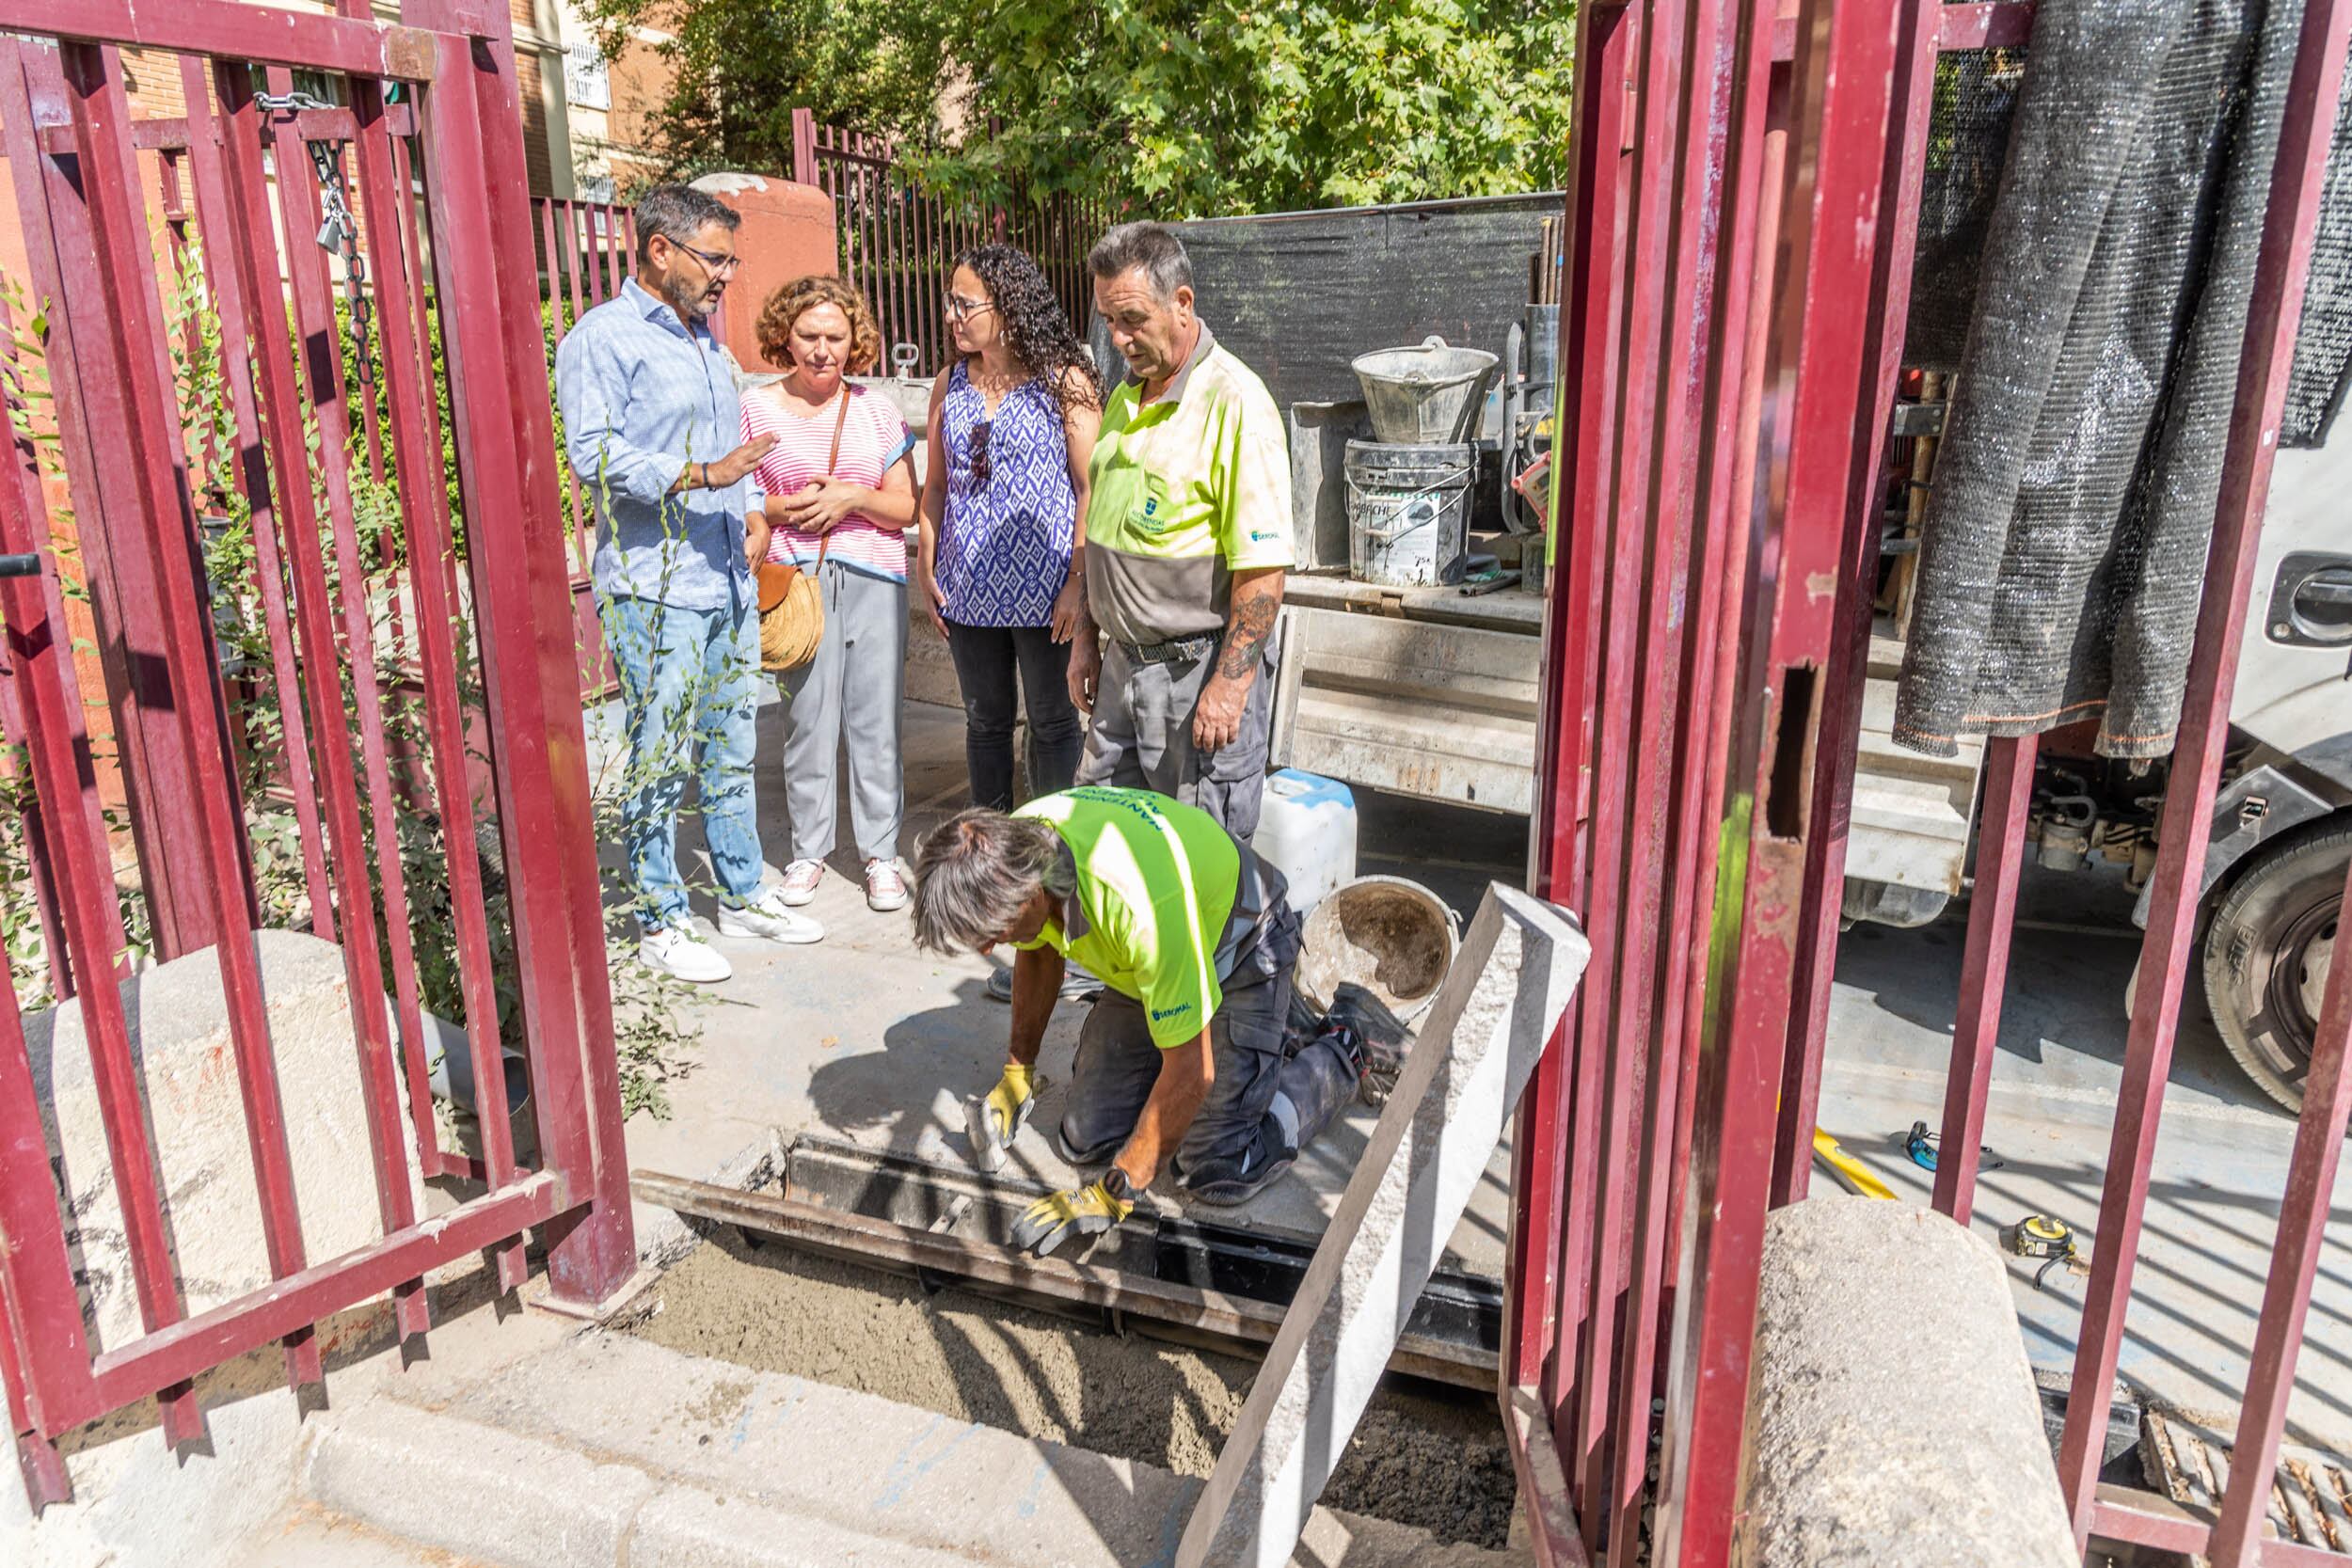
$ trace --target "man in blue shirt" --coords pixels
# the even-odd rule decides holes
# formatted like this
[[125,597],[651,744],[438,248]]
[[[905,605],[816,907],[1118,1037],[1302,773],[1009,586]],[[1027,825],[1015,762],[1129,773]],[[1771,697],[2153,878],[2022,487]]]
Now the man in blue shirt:
[[707,324],[737,268],[737,214],[715,198],[684,185],[653,188],[636,206],[638,272],[613,298],[580,316],[556,356],[556,388],[568,460],[595,507],[599,531],[593,575],[625,702],[631,758],[622,835],[639,896],[640,960],[681,978],[708,983],[729,978],[732,965],[688,925],[688,897],[675,863],[675,825],[689,772],[697,772],[707,845],[720,885],[718,934],[786,942],[818,942],[822,927],[783,904],[781,888],[765,888],[752,776],[760,653],[753,562],[765,554],[768,531],[755,467],[774,437],[741,442],[735,369]]

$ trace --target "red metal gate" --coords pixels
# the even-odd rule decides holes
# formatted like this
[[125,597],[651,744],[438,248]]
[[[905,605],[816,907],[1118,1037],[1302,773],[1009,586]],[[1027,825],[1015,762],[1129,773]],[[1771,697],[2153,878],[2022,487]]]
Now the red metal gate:
[[[155,1395],[171,1443],[201,1435],[193,1376],[275,1338],[294,1386],[321,1380],[317,1321],[389,1290],[404,1339],[426,1331],[425,1272],[486,1248],[502,1290],[522,1281],[524,1231],[544,1226],[552,1292],[582,1304],[605,1298],[634,1271],[595,842],[512,44],[503,3],[407,0],[397,26],[353,0],[331,16],[218,0],[0,0],[0,136],[30,258],[30,320],[12,324],[40,356],[52,404],[16,403],[18,439],[0,489],[0,550],[39,557],[40,574],[0,581],[8,641],[0,715],[22,761],[27,835],[56,990],[82,1007],[146,1334],[91,1354],[12,985],[0,988],[0,1342],[12,1429],[36,1504],[69,1496],[55,1437],[109,1410]],[[85,572],[138,876],[161,958],[217,948],[273,1285],[190,1317],[181,1287],[118,978],[126,972],[116,863],[61,565]],[[281,721],[263,791],[295,819],[309,929],[341,944],[352,1002],[383,1239],[338,1258],[306,1257],[278,1088],[254,932],[264,918],[251,839],[251,705],[268,701]],[[501,990],[528,1063],[539,1157],[517,1164],[501,1072],[479,1073],[481,1158],[442,1149],[433,1117],[401,807],[422,800],[447,866],[450,964],[476,1063],[501,1060]],[[176,346],[218,365],[221,427],[186,437],[158,261],[180,260],[217,334],[188,330]],[[226,499],[249,515],[252,578],[208,581],[205,511]],[[267,638],[258,667],[224,683],[214,624],[225,601],[250,602]],[[184,119],[133,120],[124,52],[147,80],[176,66]],[[413,1126],[424,1175],[469,1178],[471,1196],[429,1218],[415,1211],[405,1139]],[[141,177],[153,149],[170,149],[158,245]],[[360,488],[398,499],[391,522],[363,538]],[[494,931],[484,879],[502,876],[511,916]],[[469,780],[468,741],[488,744],[487,784]]]
[[[1576,1004],[1520,1108],[1502,1393],[1540,1562],[1719,1566],[1731,1550],[1766,1211],[1805,1195],[1834,963],[1878,546],[1877,475],[1900,354],[1938,51],[2025,40],[2031,5],[1780,0],[1619,0],[1581,8],[1558,441],[1572,462],[1546,632],[1547,721],[1533,867],[1537,888],[1581,916],[1595,950]],[[2312,1550],[2260,1536],[2352,1087],[2344,1076],[2352,982],[2336,963],[2324,1003],[2228,1495],[2214,1519],[2102,1491],[2095,1475],[2190,941],[2260,514],[2266,491],[2352,5],[2312,0],[2277,159],[2137,999],[2059,1471],[2082,1542],[2098,1535],[2242,1563],[2323,1560]],[[2033,743],[1990,744],[1985,818],[1936,1193],[1937,1207],[1966,1219],[2005,961]]]

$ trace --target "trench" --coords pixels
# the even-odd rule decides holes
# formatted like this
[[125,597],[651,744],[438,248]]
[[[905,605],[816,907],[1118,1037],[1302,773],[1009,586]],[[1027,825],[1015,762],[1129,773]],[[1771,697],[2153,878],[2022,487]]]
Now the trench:
[[[932,1291],[914,1279],[773,1243],[753,1246],[732,1228],[722,1228],[660,1278],[647,1310],[627,1331],[674,1350],[865,1392],[946,1416],[1205,1478],[1238,1415],[1259,1364],[1256,1358],[1172,1341],[995,1299],[956,1284]],[[1516,1497],[1512,1466],[1493,1398],[1391,1375],[1375,1397],[1321,1499],[1326,1506],[1425,1528],[1440,1540],[1499,1548],[1506,1544]]]

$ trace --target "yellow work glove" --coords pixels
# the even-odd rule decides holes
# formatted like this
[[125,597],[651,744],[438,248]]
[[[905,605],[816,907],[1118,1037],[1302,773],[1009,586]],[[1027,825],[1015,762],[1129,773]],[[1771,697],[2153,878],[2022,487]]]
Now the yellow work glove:
[[1006,1164],[1009,1147],[1035,1108],[1035,1069],[1016,1063],[1008,1063],[998,1083],[987,1095],[966,1101],[966,1121],[975,1159],[983,1171],[994,1172]]
[[[1133,1199],[1114,1195],[1110,1176],[1081,1188],[1057,1192],[1036,1201],[1016,1220],[1010,1235],[1014,1245],[1041,1257],[1050,1255],[1066,1238],[1096,1236],[1122,1221],[1134,1211]],[[1119,1187],[1127,1187],[1123,1177],[1117,1178]]]

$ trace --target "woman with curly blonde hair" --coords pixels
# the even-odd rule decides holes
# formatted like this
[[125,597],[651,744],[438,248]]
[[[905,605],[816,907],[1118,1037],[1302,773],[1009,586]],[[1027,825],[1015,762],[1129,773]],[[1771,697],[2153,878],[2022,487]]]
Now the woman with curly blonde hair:
[[908,616],[906,531],[915,520],[916,502],[906,426],[887,397],[844,379],[871,369],[881,356],[880,333],[866,299],[836,277],[812,275],[783,285],[765,304],[756,326],[761,355],[784,376],[742,399],[743,438],[773,435],[777,439],[756,470],[767,498],[763,530],[755,526],[752,546],[771,560],[815,574],[826,612],[823,637],[812,661],[778,678],[790,708],[785,756],[792,852],[782,884],[787,905],[812,902],[835,841],[836,759],[847,745],[851,819],[869,907],[882,911],[904,907],[908,895],[897,847],[903,816],[900,726]]

